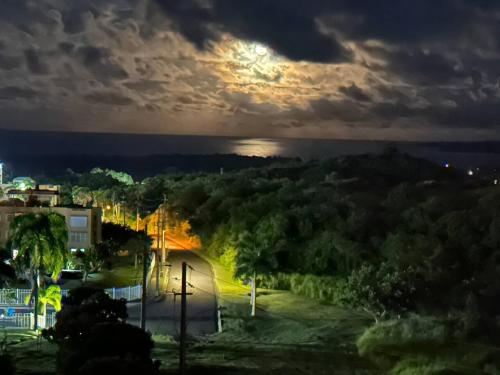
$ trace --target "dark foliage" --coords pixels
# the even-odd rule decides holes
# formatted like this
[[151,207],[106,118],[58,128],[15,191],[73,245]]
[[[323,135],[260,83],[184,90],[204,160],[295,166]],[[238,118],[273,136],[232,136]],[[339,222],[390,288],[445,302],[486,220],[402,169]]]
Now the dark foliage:
[[136,327],[126,323],[127,313],[125,300],[113,300],[101,290],[92,288],[79,288],[71,291],[68,297],[63,300],[63,309],[56,314],[57,321],[55,327],[43,331],[43,336],[59,346],[57,358],[58,371],[62,374],[73,374],[104,373],[112,363],[130,364],[127,368],[140,370],[140,374],[157,374],[157,366],[150,358],[153,342],[149,334]]
[[15,373],[15,369],[12,356],[8,353],[7,348],[7,335],[5,331],[3,336],[0,340],[0,366],[1,374],[4,375],[14,375]]
[[109,252],[110,254],[114,254],[118,251],[122,249],[130,240],[134,239],[138,239],[147,242],[149,240],[144,231],[138,232],[126,226],[121,225],[107,222],[102,224],[102,235],[103,241],[101,245],[96,249],[99,253],[103,253]]
[[[259,279],[269,285],[284,287],[317,298],[370,311],[377,319],[399,317],[412,313],[450,316],[459,311],[467,315],[467,327],[469,335],[497,342],[500,290],[498,274],[500,269],[500,189],[489,181],[466,177],[464,173],[403,154],[394,149],[388,149],[381,154],[342,157],[330,160],[304,162],[295,160],[221,174],[196,173],[181,175],[159,175],[145,180],[140,184],[127,185],[122,183],[107,189],[105,184],[99,187],[111,197],[123,196],[131,212],[139,208],[142,214],[155,209],[167,196],[169,212],[189,221],[193,232],[201,237],[205,250],[243,278],[256,270]],[[107,236],[117,243],[128,237],[126,231],[110,226]]]
[[69,347],[78,346],[87,340],[94,326],[101,323],[124,323],[127,317],[127,309],[125,300],[115,300],[109,297],[103,290],[86,287],[81,287],[70,291],[68,297],[63,297],[63,309],[56,314],[57,321],[54,327],[44,331],[44,336],[50,340],[55,342],[64,347]]

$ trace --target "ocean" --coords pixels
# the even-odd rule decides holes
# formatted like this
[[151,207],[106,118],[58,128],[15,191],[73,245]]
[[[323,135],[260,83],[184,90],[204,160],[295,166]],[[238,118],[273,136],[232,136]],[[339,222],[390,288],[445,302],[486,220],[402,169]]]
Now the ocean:
[[14,131],[0,130],[0,157],[4,158],[19,155],[117,155],[130,156],[192,154],[198,155],[221,154],[235,154],[266,157],[271,156],[298,157],[304,159],[317,159],[348,155],[380,152],[390,146],[395,147],[414,156],[425,158],[440,164],[449,163],[461,168],[481,166],[500,166],[500,141],[482,142],[409,142],[303,139],[259,138],[163,135],[141,134],[106,134]]

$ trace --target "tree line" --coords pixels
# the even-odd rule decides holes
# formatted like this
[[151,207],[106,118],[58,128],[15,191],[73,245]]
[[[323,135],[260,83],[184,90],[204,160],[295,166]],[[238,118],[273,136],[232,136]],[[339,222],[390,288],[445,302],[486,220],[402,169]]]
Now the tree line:
[[[125,210],[126,219],[132,224],[136,214],[145,215],[167,199],[169,216],[189,221],[192,232],[201,238],[204,251],[228,267],[238,279],[256,276],[260,287],[288,289],[330,303],[366,311],[377,323],[363,335],[358,343],[360,352],[375,357],[388,338],[398,337],[413,349],[416,343],[403,336],[411,331],[415,340],[455,348],[456,341],[479,342],[489,348],[497,344],[500,331],[500,280],[500,189],[492,184],[470,177],[452,168],[447,168],[391,150],[378,155],[349,156],[330,160],[304,162],[296,160],[221,174],[201,173],[159,175],[134,183],[102,170],[69,176],[65,182],[65,195],[70,202],[88,205],[120,204]],[[393,355],[390,360],[393,371],[403,364],[417,373],[428,373],[424,364],[432,360],[444,368],[463,365],[467,355],[436,359],[437,353]],[[489,350],[474,351],[478,354],[470,365],[482,370],[498,364]]]

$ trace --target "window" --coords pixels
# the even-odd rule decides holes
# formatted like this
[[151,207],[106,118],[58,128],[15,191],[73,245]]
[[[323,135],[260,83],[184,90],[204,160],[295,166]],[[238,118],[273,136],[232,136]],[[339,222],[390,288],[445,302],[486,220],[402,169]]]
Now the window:
[[70,227],[75,228],[86,228],[87,226],[87,217],[85,216],[71,216],[70,219]]
[[87,233],[83,232],[70,232],[70,242],[73,243],[86,243],[88,238]]

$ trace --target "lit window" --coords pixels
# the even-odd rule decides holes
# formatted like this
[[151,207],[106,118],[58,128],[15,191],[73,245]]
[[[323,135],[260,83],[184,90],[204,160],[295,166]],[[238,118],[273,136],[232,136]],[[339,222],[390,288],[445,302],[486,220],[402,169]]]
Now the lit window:
[[70,219],[70,226],[73,228],[86,228],[87,226],[87,217],[85,216],[71,216]]
[[70,232],[70,242],[73,243],[86,243],[87,241],[87,233],[83,232]]

